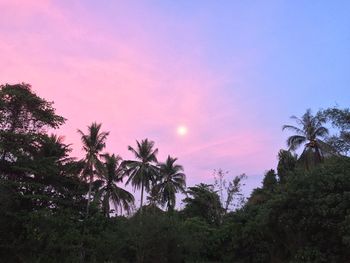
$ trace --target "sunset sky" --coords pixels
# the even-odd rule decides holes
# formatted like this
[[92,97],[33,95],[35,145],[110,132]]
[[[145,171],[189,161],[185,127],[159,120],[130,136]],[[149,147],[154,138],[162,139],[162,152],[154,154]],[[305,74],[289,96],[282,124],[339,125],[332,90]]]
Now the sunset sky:
[[279,149],[286,147],[285,143],[288,133],[281,132],[281,125],[290,123],[289,116],[294,115],[300,116],[308,107],[314,110],[331,106],[350,107],[350,1],[222,1],[184,0],[168,1],[162,0],[126,1],[62,0],[53,1],[39,0],[0,0],[0,84],[29,82],[38,95],[55,102],[57,113],[67,118],[67,122],[57,133],[65,136],[65,143],[73,143],[73,156],[82,156],[81,146],[77,128],[84,130],[93,121],[104,123],[102,129],[111,132],[106,146],[109,152],[117,153],[126,159],[133,157],[127,150],[128,145],[135,146],[135,140],[147,138],[154,140],[159,150],[159,161],[165,160],[168,154],[178,157],[186,172],[188,185],[203,182],[212,183],[212,170],[220,168],[230,171],[231,177],[245,172],[248,176],[247,190],[259,186],[265,170],[276,167],[276,156]]

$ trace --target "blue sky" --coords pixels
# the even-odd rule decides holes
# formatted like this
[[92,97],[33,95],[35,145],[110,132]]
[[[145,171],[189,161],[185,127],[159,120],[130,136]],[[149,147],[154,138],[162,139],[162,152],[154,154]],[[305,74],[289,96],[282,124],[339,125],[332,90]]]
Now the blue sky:
[[[212,183],[212,170],[220,168],[231,171],[231,176],[245,172],[249,176],[247,190],[260,185],[264,171],[276,167],[276,156],[279,149],[284,148],[288,134],[281,131],[282,124],[290,123],[289,116],[294,115],[301,116],[308,107],[314,110],[331,106],[348,107],[350,103],[350,1],[121,1],[56,1],[40,0],[34,1],[0,0],[1,15],[0,20],[0,78],[2,83],[29,82],[39,94],[50,100],[54,100],[57,111],[68,119],[67,124],[57,133],[66,135],[66,141],[73,144],[74,154],[78,156],[82,154],[77,129],[83,129],[93,121],[101,122],[110,133],[107,150],[131,158],[126,145],[134,145],[136,139],[151,138],[160,149],[160,160],[164,159],[169,154],[177,156],[188,176],[188,184],[192,185],[201,181]],[[180,137],[175,133],[178,125],[186,125],[189,131],[187,136]]]

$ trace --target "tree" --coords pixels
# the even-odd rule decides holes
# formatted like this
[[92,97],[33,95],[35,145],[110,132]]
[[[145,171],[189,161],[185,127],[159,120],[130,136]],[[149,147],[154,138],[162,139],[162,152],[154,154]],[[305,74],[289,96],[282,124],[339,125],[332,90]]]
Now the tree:
[[161,194],[157,188],[156,189],[156,185],[155,185],[150,189],[149,194],[146,199],[147,201],[147,206],[152,207],[157,207],[158,205],[162,205],[161,200]]
[[269,191],[274,191],[277,185],[277,180],[275,171],[272,169],[268,171],[267,171],[264,177],[263,182],[263,189]]
[[65,119],[55,113],[53,106],[53,102],[49,102],[35,94],[31,89],[29,84],[22,83],[14,85],[0,85],[0,163],[1,179],[4,179],[4,183],[10,184],[12,188],[18,195],[21,202],[21,209],[34,210],[45,208],[52,210],[64,207],[76,205],[82,203],[81,189],[85,187],[76,176],[77,164],[73,159],[69,157],[70,149],[69,145],[64,144],[61,138],[55,135],[47,135],[47,129],[53,129],[57,128],[64,123]]
[[318,111],[318,115],[324,118],[331,123],[333,127],[338,129],[339,133],[334,135],[327,138],[327,143],[331,145],[339,153],[345,155],[349,154],[350,150],[350,109],[346,108],[347,109],[340,109],[335,107],[333,108],[327,108],[329,109]]
[[[214,170],[214,186],[219,190],[217,190],[219,194],[221,203],[224,208],[225,214],[227,213],[232,206],[238,207],[243,204],[244,200],[244,197],[242,193],[241,194],[242,181],[248,177],[244,174],[239,175],[234,177],[232,180],[227,183],[225,176],[230,172],[226,171],[221,170],[223,169],[217,169],[219,170]],[[236,201],[237,201],[235,204],[235,197],[237,198]]]
[[137,160],[132,160],[124,161],[123,164],[126,168],[127,173],[129,177],[126,183],[127,184],[131,183],[134,189],[141,189],[141,195],[140,208],[142,212],[144,189],[148,192],[150,191],[152,184],[154,184],[158,178],[159,170],[157,166],[156,167],[158,149],[154,149],[154,142],[147,139],[140,141],[136,141],[137,145],[136,149],[128,145],[128,150],[132,152]]
[[185,207],[183,213],[189,217],[198,217],[202,218],[210,224],[218,224],[221,222],[221,218],[223,213],[223,209],[220,200],[220,198],[216,191],[213,190],[213,186],[201,183],[193,187],[189,187],[187,192],[187,197],[182,201],[185,203]]
[[132,206],[134,202],[134,196],[129,192],[119,187],[117,183],[121,183],[126,175],[125,171],[120,164],[121,160],[122,160],[120,156],[112,154],[104,154],[103,157],[105,162],[100,169],[99,173],[101,180],[96,181],[95,183],[99,184],[99,187],[97,195],[102,201],[103,212],[107,218],[110,216],[110,202],[111,200],[116,210],[119,208],[129,213]]
[[33,144],[39,136],[44,134],[47,128],[55,129],[65,122],[64,118],[55,114],[55,110],[52,106],[54,102],[49,102],[38,96],[31,90],[31,86],[29,84],[21,83],[22,84],[8,85],[10,84],[0,85],[0,153],[2,173],[7,170],[8,166],[15,161],[19,156],[27,154],[28,150],[32,149]]
[[[228,212],[230,207],[233,206],[237,208],[244,204],[244,199],[245,199],[242,193],[241,192],[242,182],[248,177],[244,174],[240,174],[242,175],[235,176],[231,182],[230,180],[227,189],[227,197],[225,203],[224,209],[226,214]],[[236,196],[237,203],[234,202]]]
[[227,190],[227,182],[225,178],[225,174],[226,175],[230,172],[226,171],[225,171],[220,168],[219,169],[215,169],[213,173],[214,181],[214,185],[218,192],[222,205],[224,206],[224,190]]
[[33,211],[41,209],[48,209],[54,211],[64,208],[71,208],[77,211],[81,212],[81,207],[86,205],[84,195],[86,191],[87,187],[78,177],[80,169],[80,164],[68,156],[71,150],[69,146],[63,143],[61,138],[54,135],[48,136],[42,135],[36,139],[35,144],[27,155],[19,156],[11,166],[11,178],[3,177],[4,181],[11,185],[20,198],[21,202],[21,209],[28,211]]
[[80,129],[78,132],[81,136],[81,140],[83,145],[83,149],[86,153],[84,161],[85,165],[83,170],[83,174],[82,174],[85,179],[88,178],[89,183],[88,198],[86,213],[87,217],[89,213],[89,208],[91,200],[91,194],[93,181],[99,166],[101,166],[101,163],[99,159],[99,155],[105,147],[105,143],[106,139],[109,134],[108,132],[101,132],[101,125],[103,124],[98,124],[95,122],[88,126],[88,133],[84,134]]
[[294,132],[297,134],[290,136],[287,140],[287,144],[290,150],[294,151],[298,148],[303,144],[305,144],[304,150],[299,159],[305,164],[306,170],[313,166],[323,161],[324,157],[324,154],[331,154],[331,147],[321,140],[328,134],[328,129],[323,126],[325,119],[318,116],[313,116],[309,108],[304,115],[300,118],[293,116],[291,118],[296,121],[299,127],[291,125],[284,125],[282,129],[285,130],[289,130]]
[[168,211],[174,209],[176,202],[176,193],[180,191],[183,192],[185,191],[186,183],[186,177],[183,172],[184,170],[182,166],[174,163],[177,161],[177,158],[173,158],[168,156],[165,162],[160,164],[160,181],[154,187],[154,191],[159,193],[160,197],[160,202],[165,205],[166,203]]
[[[262,182],[262,187],[260,188],[255,188],[252,192],[248,200],[247,205],[261,205],[266,203],[275,193],[279,191],[280,187],[279,188],[280,185],[278,181],[277,182],[277,177],[275,172],[273,169],[269,169],[271,170],[266,171]],[[283,178],[286,179],[288,178]]]
[[294,155],[289,151],[283,150],[281,149],[278,154],[278,161],[277,170],[279,181],[279,182],[284,183],[286,178],[290,172],[294,171],[297,161],[297,156],[295,153]]
[[45,127],[54,128],[58,128],[66,120],[60,116],[55,114],[55,110],[52,106],[54,102],[49,102],[39,97],[31,90],[31,85],[22,82],[21,84],[9,85],[10,84],[0,85],[0,130],[5,131],[21,133],[36,133],[45,131]]
[[[40,200],[40,207],[45,208],[49,207],[53,209],[57,209],[60,207],[68,207],[76,209],[79,207],[79,212],[82,204],[86,204],[83,196],[86,186],[78,177],[78,175],[82,167],[80,162],[76,162],[74,158],[68,157],[71,150],[70,145],[64,144],[63,142],[63,138],[56,135],[49,135],[51,136],[42,135],[37,142],[37,147],[36,151],[32,153],[30,157],[22,157],[18,159],[18,167],[22,167],[20,170],[28,175],[26,182],[34,183],[35,187],[31,187],[27,186],[27,192],[31,195],[33,195],[33,200]],[[41,194],[42,199],[38,198]]]
[[270,239],[271,243],[271,253],[275,256],[285,256],[278,262],[348,262],[350,258],[349,247],[350,243],[344,240],[349,240],[349,227],[344,227],[349,225],[349,213],[348,208],[350,204],[350,199],[347,193],[350,189],[349,171],[350,165],[349,158],[333,157],[326,160],[322,166],[319,166],[307,172],[299,169],[295,170],[293,175],[287,181],[282,191],[276,192],[271,196],[265,206],[260,208],[261,213],[265,215],[259,217],[265,221],[266,230],[264,234],[266,239]]

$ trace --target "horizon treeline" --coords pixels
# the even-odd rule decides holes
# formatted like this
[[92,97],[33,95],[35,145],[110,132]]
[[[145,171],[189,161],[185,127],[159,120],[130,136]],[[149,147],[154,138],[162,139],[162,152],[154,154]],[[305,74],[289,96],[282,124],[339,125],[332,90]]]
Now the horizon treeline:
[[[246,200],[240,191],[246,177],[243,173],[230,180],[226,178],[227,172],[219,169],[214,172],[214,185],[199,183],[187,188],[184,169],[175,157],[170,155],[163,162],[157,159],[158,150],[153,141],[147,138],[136,141],[136,146],[127,146],[135,159],[125,161],[118,154],[105,152],[109,132],[102,129],[102,124],[93,122],[84,130],[76,130],[80,135],[85,158],[79,159],[70,156],[71,148],[59,136],[46,133],[50,129],[57,129],[65,122],[65,118],[56,114],[53,104],[34,93],[29,84],[22,83],[14,85],[0,85],[0,261],[5,262],[334,262],[348,262],[350,258],[350,147],[350,110],[334,107],[320,110],[314,114],[308,109],[302,117],[291,116],[293,124],[283,125],[282,129],[294,132],[287,139],[287,149],[279,151],[276,169],[267,169],[261,187],[255,189]],[[135,204],[134,195],[120,185],[130,185],[141,194],[140,204]],[[184,194],[184,209],[176,210],[176,196],[180,193]],[[301,148],[300,156],[294,152]],[[332,127],[331,134],[327,125]]]

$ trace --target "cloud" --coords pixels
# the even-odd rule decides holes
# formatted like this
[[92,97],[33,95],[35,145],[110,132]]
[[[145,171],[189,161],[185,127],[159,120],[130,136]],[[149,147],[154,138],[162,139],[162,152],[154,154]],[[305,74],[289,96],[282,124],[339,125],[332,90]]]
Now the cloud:
[[[83,130],[93,121],[103,122],[102,128],[111,132],[108,141],[108,151],[116,152],[127,158],[133,158],[127,150],[127,145],[134,145],[134,141],[148,137],[155,141],[160,150],[160,159],[164,159],[168,154],[177,156],[185,168],[191,181],[195,182],[210,176],[212,170],[220,167],[238,172],[258,172],[269,159],[262,154],[262,150],[270,146],[264,144],[271,136],[260,131],[249,111],[244,111],[244,105],[237,94],[226,92],[225,87],[232,76],[213,71],[202,54],[201,45],[196,39],[197,29],[194,20],[188,30],[184,25],[174,25],[172,20],[167,21],[163,14],[147,9],[150,14],[145,15],[135,11],[139,15],[142,22],[125,14],[104,20],[91,10],[75,3],[70,9],[63,4],[59,6],[50,1],[11,1],[0,4],[4,14],[0,20],[0,41],[1,58],[0,65],[0,78],[2,82],[29,82],[39,95],[54,101],[57,112],[69,119],[58,133],[66,135],[67,142],[74,144],[74,155],[81,155],[78,128]],[[189,135],[180,139],[176,134],[176,127],[180,124],[188,125]],[[125,2],[118,5],[119,13],[132,10]],[[236,73],[235,82],[239,82],[243,75]],[[164,24],[168,24],[173,31],[169,32]],[[121,30],[117,32],[113,32],[113,26]]]

